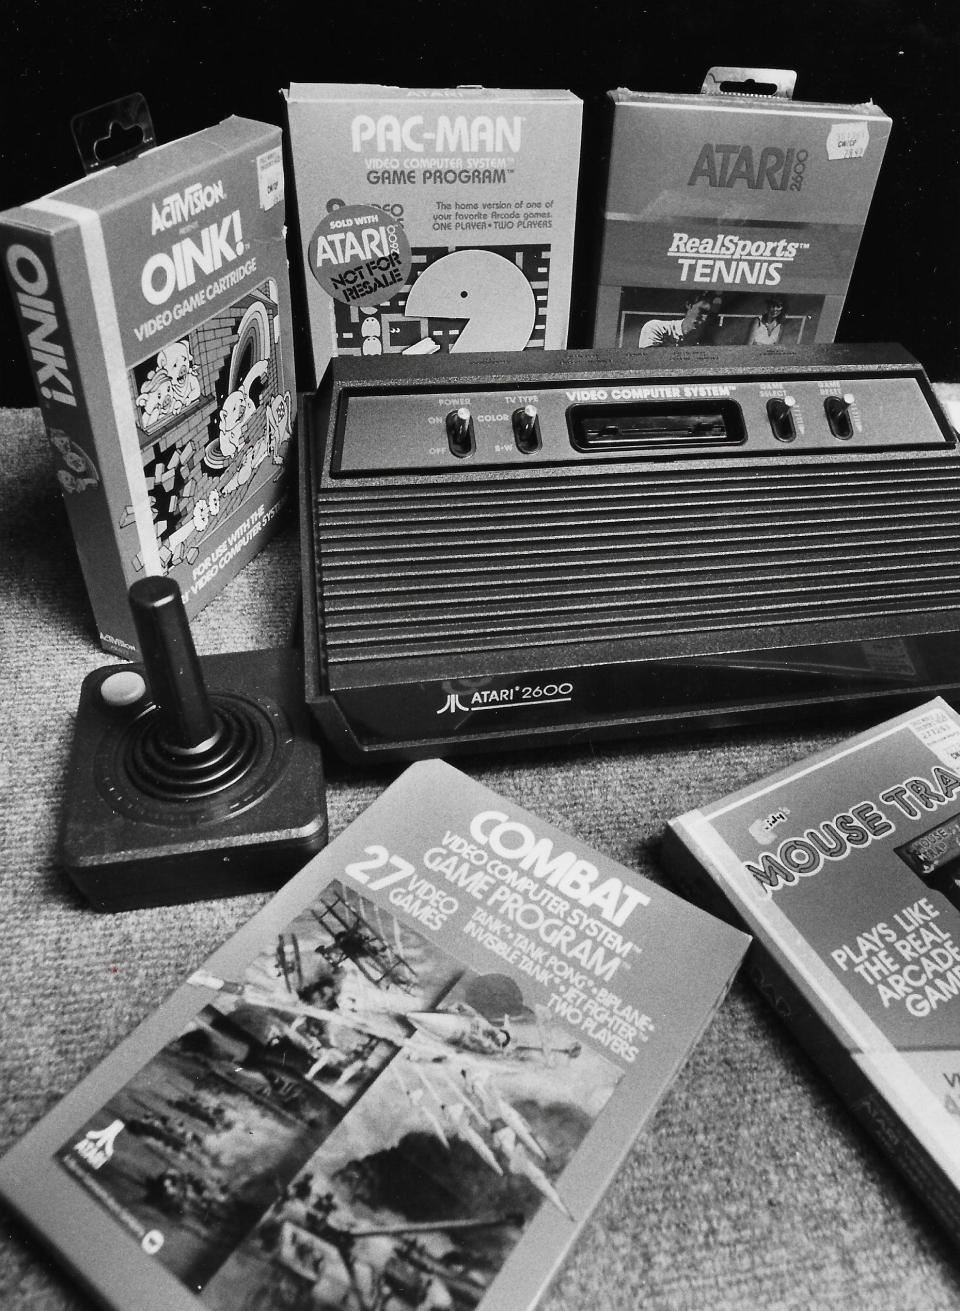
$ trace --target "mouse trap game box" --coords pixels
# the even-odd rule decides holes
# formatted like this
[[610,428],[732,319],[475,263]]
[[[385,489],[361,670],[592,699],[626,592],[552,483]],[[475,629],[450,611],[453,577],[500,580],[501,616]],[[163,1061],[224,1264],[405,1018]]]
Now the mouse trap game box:
[[940,697],[725,798],[672,820],[664,836],[663,857],[677,884],[707,908],[732,916],[755,937],[746,961],[751,978],[819,1064],[857,1116],[930,1205],[956,1241],[960,1236],[960,716]]
[[583,103],[569,91],[484,89],[412,90],[386,86],[294,83],[285,94],[312,360],[318,384],[332,356],[564,348],[567,339]]
[[279,128],[235,117],[211,128],[151,150],[0,215],[0,248],[102,645],[115,654],[129,655],[137,649],[126,592],[140,575],[170,574],[180,586],[188,614],[196,613],[251,557],[272,533],[289,488],[287,461],[296,398],[285,245],[281,135]]
[[[631,350],[680,345],[802,345],[833,342],[892,123],[876,105],[817,104],[792,99],[796,75],[785,70],[715,69],[709,71],[700,94],[666,94],[618,90],[610,92],[610,151],[592,344]],[[766,88],[765,94],[745,91],[746,87]]]

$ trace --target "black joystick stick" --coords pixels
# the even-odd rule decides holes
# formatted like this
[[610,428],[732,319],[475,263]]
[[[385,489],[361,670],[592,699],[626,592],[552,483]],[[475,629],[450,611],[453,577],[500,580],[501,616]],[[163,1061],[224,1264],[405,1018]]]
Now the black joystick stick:
[[59,844],[60,864],[97,909],[119,909],[187,901],[277,887],[325,844],[327,829],[321,756],[302,699],[302,670],[298,655],[289,649],[197,657],[177,584],[168,578],[147,577],[132,585],[129,595],[144,665],[110,666],[95,671],[83,681]]

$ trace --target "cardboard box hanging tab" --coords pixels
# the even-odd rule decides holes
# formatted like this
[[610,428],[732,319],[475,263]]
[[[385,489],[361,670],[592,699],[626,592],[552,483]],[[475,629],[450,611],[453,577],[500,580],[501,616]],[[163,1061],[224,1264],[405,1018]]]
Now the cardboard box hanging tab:
[[86,176],[103,168],[119,166],[156,145],[157,139],[151,113],[144,97],[139,93],[133,93],[75,115],[71,120],[70,127]]

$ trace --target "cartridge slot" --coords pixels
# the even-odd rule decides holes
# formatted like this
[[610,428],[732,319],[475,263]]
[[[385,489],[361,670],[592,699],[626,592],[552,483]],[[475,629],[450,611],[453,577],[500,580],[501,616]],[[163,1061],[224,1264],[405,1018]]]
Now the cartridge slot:
[[596,454],[636,454],[680,448],[712,448],[745,444],[747,437],[743,416],[739,404],[726,399],[704,401],[697,399],[598,405],[578,405],[570,407],[567,415],[571,444],[578,452]]

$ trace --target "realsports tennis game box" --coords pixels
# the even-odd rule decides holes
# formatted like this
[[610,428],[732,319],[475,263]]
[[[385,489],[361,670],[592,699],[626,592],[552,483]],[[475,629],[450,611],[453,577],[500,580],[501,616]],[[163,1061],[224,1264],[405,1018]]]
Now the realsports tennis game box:
[[568,91],[471,88],[413,89],[386,86],[294,83],[285,94],[312,360],[317,384],[333,355],[518,350],[566,346],[580,152],[582,102]]
[[960,715],[938,698],[727,797],[673,820],[665,834],[664,857],[678,884],[706,906],[733,916],[755,936],[747,959],[750,976],[838,1088],[859,1119],[904,1172],[955,1238],[960,1236]]
[[188,614],[196,613],[271,536],[288,489],[287,455],[296,405],[284,223],[281,135],[278,128],[234,117],[206,130],[153,149],[0,216],[0,246],[102,645],[116,654],[130,655],[137,646],[126,592],[141,574],[170,574],[180,586]]
[[[876,105],[815,104],[791,99],[796,75],[780,70],[711,69],[700,94],[667,94],[618,90],[609,93],[612,122],[593,344],[629,349],[700,344],[770,346],[833,342],[892,122]],[[745,87],[765,88],[772,94],[744,91]]]

